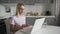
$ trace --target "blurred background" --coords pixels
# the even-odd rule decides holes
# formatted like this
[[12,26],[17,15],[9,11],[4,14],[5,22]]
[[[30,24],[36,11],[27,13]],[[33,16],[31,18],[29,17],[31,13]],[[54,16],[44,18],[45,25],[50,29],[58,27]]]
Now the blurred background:
[[6,15],[7,13],[8,16],[12,16],[15,15],[16,9],[17,2],[18,3],[24,3],[25,5],[24,4],[25,8],[24,11],[26,15],[31,14],[31,16],[55,16],[56,12],[56,0],[0,0],[0,8],[1,6],[5,9],[4,10],[2,9],[1,11],[0,9],[1,13],[0,11],[1,14],[2,10],[4,11],[4,15],[2,13],[2,16]]
[[[59,9],[60,9],[60,4],[59,4],[60,0],[0,0],[0,21],[2,25],[1,26],[4,26],[2,27],[3,29],[2,30],[4,29],[4,30],[7,30],[3,32],[7,32],[7,34],[10,34],[10,20],[11,20],[11,17],[15,15],[16,12],[16,5],[17,5],[17,3],[24,3],[24,6],[25,6],[24,12],[26,16],[26,22],[30,24],[33,25],[35,21],[35,19],[38,19],[38,18],[46,18],[45,22],[44,23],[48,25],[53,25],[53,26],[60,26],[60,15],[59,15],[60,14],[60,10]],[[3,25],[2,22],[5,22],[5,24]],[[3,28],[3,27],[5,27],[5,28]],[[9,29],[9,31],[8,30]],[[2,21],[2,22],[1,22]]]

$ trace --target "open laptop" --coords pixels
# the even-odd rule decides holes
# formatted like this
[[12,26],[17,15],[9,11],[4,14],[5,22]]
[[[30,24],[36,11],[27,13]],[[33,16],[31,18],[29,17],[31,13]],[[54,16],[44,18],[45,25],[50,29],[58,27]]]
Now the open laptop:
[[21,30],[20,31],[26,34],[32,34],[37,31],[41,29],[43,22],[44,24],[45,18],[40,18],[42,19],[36,19],[35,22],[34,26],[30,26],[25,28]]

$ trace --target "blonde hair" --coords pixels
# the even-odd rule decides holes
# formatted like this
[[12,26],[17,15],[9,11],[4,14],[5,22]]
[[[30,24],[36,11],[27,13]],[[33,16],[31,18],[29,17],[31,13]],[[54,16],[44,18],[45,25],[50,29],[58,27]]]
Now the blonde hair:
[[24,4],[22,3],[18,3],[16,9],[16,15],[18,15],[20,8],[23,4],[24,7]]

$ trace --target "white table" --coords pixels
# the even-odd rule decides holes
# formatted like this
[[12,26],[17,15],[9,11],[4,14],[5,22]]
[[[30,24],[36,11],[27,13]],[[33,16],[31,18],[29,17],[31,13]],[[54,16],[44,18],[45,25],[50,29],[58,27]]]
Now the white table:
[[[32,33],[35,34],[60,34],[60,27],[56,26],[49,26],[47,25],[46,27],[41,29],[36,32]],[[20,32],[20,30],[15,33],[16,34],[25,34],[27,33]]]

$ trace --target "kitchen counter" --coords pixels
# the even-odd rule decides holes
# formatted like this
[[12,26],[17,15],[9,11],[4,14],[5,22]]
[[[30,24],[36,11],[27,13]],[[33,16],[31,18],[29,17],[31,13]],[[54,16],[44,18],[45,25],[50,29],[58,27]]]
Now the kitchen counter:
[[12,16],[0,16],[0,19],[10,18]]
[[[25,16],[28,17],[39,17],[50,18],[55,18],[55,16]],[[0,20],[1,19],[12,17],[13,16],[0,16]]]
[[55,18],[55,16],[25,16],[28,17],[39,17],[50,18]]
[[[33,34],[60,34],[60,27],[56,26],[45,26],[47,27],[42,27],[42,29],[41,29],[36,32],[32,33]],[[21,32],[20,30],[15,33],[16,34],[27,34],[23,32]],[[29,34],[30,34],[30,33],[29,32]]]
[[[6,18],[5,23],[6,23],[7,33],[8,34],[10,34],[10,24],[11,22],[10,17],[12,16],[9,16],[1,18],[2,19]],[[27,17],[32,18],[35,20],[34,18],[38,18],[42,17],[53,18],[51,17],[55,18],[55,16],[27,16],[26,15],[27,19],[29,18]],[[30,20],[32,24],[33,19],[32,22],[30,19],[29,21],[27,21],[28,23]],[[33,23],[34,23],[34,22],[33,21]],[[30,24],[31,23],[29,23],[29,24]],[[8,32],[8,30],[9,30],[9,31]],[[20,32],[19,31],[19,33],[20,33]],[[21,31],[21,33],[22,33],[22,32]]]

